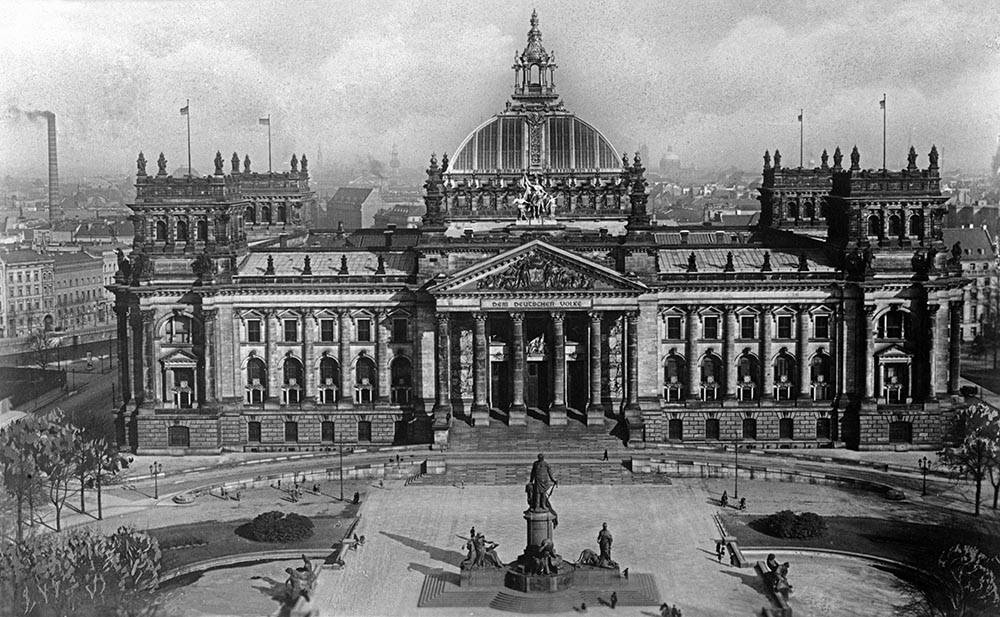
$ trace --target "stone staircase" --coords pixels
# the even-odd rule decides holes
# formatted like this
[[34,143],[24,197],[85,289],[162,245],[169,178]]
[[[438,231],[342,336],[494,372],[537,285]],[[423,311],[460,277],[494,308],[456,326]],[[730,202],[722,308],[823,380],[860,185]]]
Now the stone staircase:
[[[488,462],[448,462],[445,473],[438,475],[427,474],[411,479],[410,485],[425,485],[448,486],[464,484],[475,485],[498,485],[523,484],[527,482],[530,464],[522,461],[508,461],[499,460]],[[558,466],[558,480],[561,485],[671,484],[670,479],[666,474],[633,474],[621,460],[600,461],[566,464],[558,463],[558,459],[552,458]]]
[[449,432],[449,449],[454,451],[485,452],[509,452],[514,451],[537,452],[548,452],[560,450],[572,450],[580,453],[589,452],[599,457],[606,448],[610,453],[625,450],[622,440],[611,434],[616,424],[615,420],[606,420],[604,425],[588,427],[574,419],[562,426],[551,426],[529,414],[526,426],[508,426],[494,420],[487,426],[474,427],[458,419],[453,422]]

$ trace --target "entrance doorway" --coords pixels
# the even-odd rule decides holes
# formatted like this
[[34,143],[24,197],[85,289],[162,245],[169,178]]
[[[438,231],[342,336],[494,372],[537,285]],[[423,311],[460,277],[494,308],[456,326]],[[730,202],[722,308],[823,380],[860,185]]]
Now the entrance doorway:
[[525,388],[525,403],[528,408],[535,408],[541,410],[546,410],[551,403],[550,392],[549,365],[547,361],[529,361],[527,364],[527,370]]
[[583,359],[567,362],[567,395],[566,400],[568,407],[581,412],[585,411],[588,402],[589,394],[589,369],[588,362]]
[[491,396],[490,400],[492,408],[503,410],[507,410],[511,403],[511,384],[508,372],[508,363],[505,361],[493,361],[491,364],[491,388],[490,392]]

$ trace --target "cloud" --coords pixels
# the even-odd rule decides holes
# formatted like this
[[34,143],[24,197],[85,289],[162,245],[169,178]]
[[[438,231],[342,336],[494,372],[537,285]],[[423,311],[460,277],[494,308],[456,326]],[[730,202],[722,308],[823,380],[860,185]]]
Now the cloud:
[[[431,151],[450,151],[482,120],[502,109],[511,87],[510,60],[523,45],[532,4],[518,0],[506,4],[399,2],[353,3],[30,3],[8,5],[8,20],[0,26],[0,108],[49,109],[57,113],[62,166],[130,170],[135,151],[164,152],[173,162],[185,158],[185,125],[177,110],[190,98],[193,157],[206,169],[215,151],[249,153],[256,166],[266,158],[266,137],[256,118],[271,114],[276,160],[322,146],[327,160],[384,157],[395,142],[405,166],[422,166]],[[889,96],[889,159],[903,161],[911,132],[922,154],[936,141],[949,164],[983,168],[994,151],[1000,108],[1000,14],[989,1],[858,2],[847,8],[827,2],[775,2],[748,6],[732,2],[616,4],[559,0],[539,7],[545,46],[558,56],[556,83],[569,108],[602,130],[618,147],[630,150],[647,143],[655,158],[671,143],[686,161],[707,165],[755,167],[764,148],[797,151],[797,109],[805,108],[807,150],[859,143],[865,163],[878,164],[873,153],[881,151],[881,116],[877,103],[883,92]],[[44,131],[1,113],[0,168],[44,173]]]

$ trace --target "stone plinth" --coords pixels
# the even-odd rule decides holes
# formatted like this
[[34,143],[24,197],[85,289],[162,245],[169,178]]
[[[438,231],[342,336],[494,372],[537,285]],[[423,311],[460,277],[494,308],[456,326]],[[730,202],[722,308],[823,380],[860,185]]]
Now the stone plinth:
[[537,555],[538,550],[546,539],[551,540],[553,535],[554,523],[554,517],[549,511],[542,511],[528,510],[523,514],[527,524],[527,545],[525,549],[525,554],[533,556]]
[[565,560],[561,560],[555,573],[547,575],[543,574],[528,574],[513,568],[507,568],[504,584],[507,588],[526,593],[551,593],[565,590],[573,586],[575,567]]
[[470,569],[462,568],[460,572],[460,586],[464,588],[489,588],[493,589],[503,587],[505,583],[505,577],[509,571],[505,568],[488,567],[484,568]]
[[577,565],[575,570],[574,577],[575,584],[579,587],[584,588],[604,588],[613,589],[623,585],[623,580],[619,568],[602,568],[594,566],[581,565]]

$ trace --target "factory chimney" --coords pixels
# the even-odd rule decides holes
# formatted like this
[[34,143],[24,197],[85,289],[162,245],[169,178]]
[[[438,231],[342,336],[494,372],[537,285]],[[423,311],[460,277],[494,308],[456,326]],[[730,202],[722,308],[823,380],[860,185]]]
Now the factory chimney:
[[56,133],[55,114],[51,112],[44,112],[47,121],[48,137],[48,163],[49,185],[49,205],[48,218],[51,223],[54,210],[58,204],[60,194],[59,189]]

